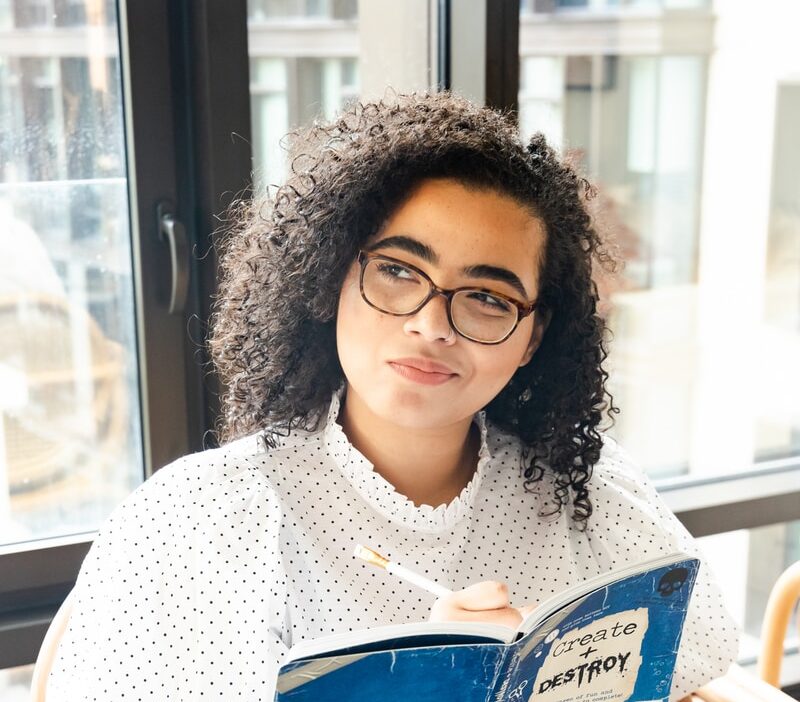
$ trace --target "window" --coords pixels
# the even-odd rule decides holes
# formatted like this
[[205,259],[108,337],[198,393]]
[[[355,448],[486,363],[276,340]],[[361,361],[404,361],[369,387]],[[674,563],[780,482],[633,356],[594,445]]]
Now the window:
[[[213,427],[215,398],[201,346],[215,281],[214,230],[231,195],[281,182],[287,170],[281,136],[321,114],[331,118],[350,100],[382,96],[388,84],[399,90],[444,85],[500,108],[517,108],[523,137],[540,129],[598,185],[597,218],[612,229],[627,266],[621,275],[598,280],[611,330],[611,390],[623,410],[611,432],[655,478],[667,502],[702,543],[744,630],[742,661],[752,659],[766,592],[780,568],[796,559],[800,513],[800,377],[796,361],[800,320],[800,200],[795,175],[800,165],[800,63],[793,34],[800,17],[791,0],[771,8],[696,0],[496,0],[488,0],[373,2],[350,0],[233,0],[229,2],[147,3],[107,0],[0,0],[0,232],[14,232],[15,258],[0,259],[0,293],[13,333],[0,333],[0,667],[0,698],[24,689],[48,620],[71,586],[97,526],[129,491],[174,457],[206,447],[205,432]],[[185,233],[188,256],[181,311],[166,310],[175,283],[157,205],[169,205]]]
[[[120,16],[116,2],[87,0],[5,1],[0,4],[0,231],[6,238],[6,255],[0,258],[0,635],[0,668],[10,669],[9,680],[27,676],[50,617],[71,587],[97,528],[121,500],[156,468],[200,445],[195,436],[206,431],[204,409],[209,403],[196,388],[202,384],[203,368],[192,359],[196,352],[186,334],[187,320],[196,312],[201,263],[184,259],[179,268],[188,268],[192,286],[182,290],[176,312],[167,311],[172,285],[169,250],[156,215],[157,205],[172,203],[179,216],[174,117],[178,92],[170,89],[170,70],[148,72],[148,60],[168,68],[167,9],[136,5]],[[190,220],[189,237],[197,236]]]
[[[603,313],[612,331],[609,361],[610,389],[622,411],[611,432],[656,481],[668,503],[701,540],[733,613],[745,631],[739,656],[744,663],[754,661],[767,595],[781,571],[800,558],[797,520],[800,516],[800,371],[800,192],[795,175],[800,165],[800,146],[795,125],[800,121],[800,59],[790,27],[799,20],[794,2],[778,3],[767,12],[753,6],[698,1],[600,2],[525,0],[520,3],[518,115],[523,136],[539,130],[596,184],[595,217],[627,264],[618,276],[598,275]],[[798,650],[795,636],[787,641],[788,650]]]
[[[800,559],[800,520],[788,523],[771,525],[747,530],[738,530],[701,538],[700,543],[720,585],[731,613],[740,625],[743,633],[740,649],[740,661],[753,662],[759,653],[762,622],[769,594],[775,582],[784,570]],[[786,649],[795,651],[799,645],[797,611],[795,611],[787,631]],[[791,671],[782,671],[787,679]]]
[[[627,264],[621,276],[600,281],[607,313],[613,331],[611,388],[623,411],[612,431],[658,479],[705,476],[748,470],[755,463],[799,455],[798,416],[787,401],[799,384],[793,357],[800,317],[793,290],[800,280],[800,266],[791,264],[791,248],[798,245],[797,213],[800,202],[779,176],[800,165],[800,153],[787,125],[795,116],[791,80],[799,65],[788,36],[771,31],[790,19],[790,5],[768,17],[726,6],[717,11],[697,2],[679,12],[669,3],[556,4],[543,13],[537,3],[523,3],[521,16],[519,116],[523,134],[541,131],[596,183],[598,219],[613,236]],[[785,54],[770,53],[767,46],[787,44]],[[740,40],[744,30],[750,43],[746,53]]]
[[0,479],[5,488],[0,503],[0,545],[94,530],[118,501],[143,479],[131,243],[119,63],[114,27],[117,19],[99,14],[89,18],[101,31],[96,42],[59,51],[48,43],[48,31],[32,35],[25,30],[42,4],[18,3],[19,42],[0,55],[0,215],[5,235],[13,240],[13,255],[0,260],[0,374],[4,389],[0,403]]
[[387,84],[399,90],[432,87],[435,83],[435,22],[428,2],[377,3],[248,0],[248,28],[251,82],[250,86],[253,140],[254,180],[257,189],[280,183],[286,173],[285,152],[280,141],[287,132],[320,116],[330,119],[349,102],[365,95],[382,95]]

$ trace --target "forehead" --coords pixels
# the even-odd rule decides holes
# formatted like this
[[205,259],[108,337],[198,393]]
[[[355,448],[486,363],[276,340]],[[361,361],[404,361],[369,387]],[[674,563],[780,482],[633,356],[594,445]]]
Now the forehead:
[[543,222],[527,207],[511,197],[493,190],[471,187],[450,179],[429,179],[421,182],[387,220],[379,232],[368,240],[368,245],[398,234],[409,236],[429,246],[438,256],[437,268],[441,269],[462,267],[467,265],[484,264],[506,267],[516,273],[530,290],[536,287],[538,269],[545,243],[545,228]]

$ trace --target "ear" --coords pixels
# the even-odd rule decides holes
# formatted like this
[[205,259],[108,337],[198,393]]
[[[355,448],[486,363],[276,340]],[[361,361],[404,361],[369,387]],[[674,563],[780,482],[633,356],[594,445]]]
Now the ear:
[[534,312],[534,324],[529,345],[519,365],[521,367],[529,363],[536,351],[539,347],[543,339],[552,317],[552,310],[543,310]]

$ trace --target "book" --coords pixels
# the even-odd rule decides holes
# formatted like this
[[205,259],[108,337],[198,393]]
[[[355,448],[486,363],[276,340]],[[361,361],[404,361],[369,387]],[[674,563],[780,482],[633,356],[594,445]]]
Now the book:
[[335,634],[300,642],[291,647],[278,672],[274,702],[347,702],[351,700],[495,702],[611,702],[668,700],[682,630],[700,561],[684,553],[674,553],[605,573],[581,582],[540,603],[516,629],[482,622],[425,622],[391,625]]

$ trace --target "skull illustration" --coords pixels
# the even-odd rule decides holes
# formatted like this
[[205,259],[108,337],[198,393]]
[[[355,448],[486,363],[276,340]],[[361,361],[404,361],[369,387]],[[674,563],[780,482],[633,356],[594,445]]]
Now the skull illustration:
[[667,597],[676,591],[680,589],[686,580],[688,575],[687,569],[683,568],[676,568],[667,572],[661,579],[658,585],[658,590],[663,597]]

